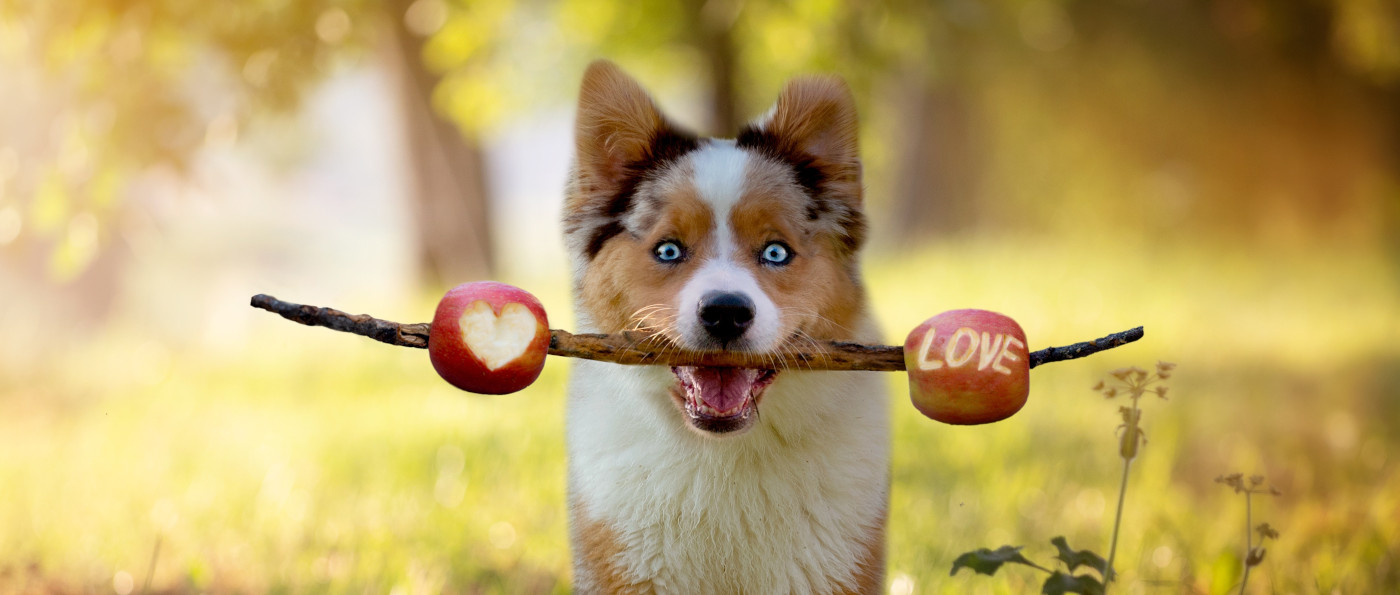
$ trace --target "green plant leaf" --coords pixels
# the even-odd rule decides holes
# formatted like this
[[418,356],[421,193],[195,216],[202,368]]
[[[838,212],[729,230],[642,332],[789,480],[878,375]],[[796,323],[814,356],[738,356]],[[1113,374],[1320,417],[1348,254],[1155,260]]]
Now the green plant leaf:
[[1106,576],[1106,561],[1097,554],[1089,550],[1073,550],[1068,546],[1066,538],[1062,536],[1058,536],[1050,541],[1059,551],[1057,558],[1066,564],[1069,571],[1073,572],[1080,566],[1087,566],[1099,571],[1101,576]]
[[962,554],[954,562],[949,576],[955,575],[959,569],[964,567],[969,568],[980,574],[994,575],[1001,566],[1006,563],[1017,563],[1048,571],[1049,570],[1035,564],[1018,553],[1022,548],[1007,545],[1001,547],[994,551],[984,548]]
[[1097,579],[1089,575],[1072,575],[1055,570],[1043,585],[1041,593],[1045,595],[1061,595],[1067,593],[1075,593],[1087,595],[1101,595],[1105,592],[1103,584]]

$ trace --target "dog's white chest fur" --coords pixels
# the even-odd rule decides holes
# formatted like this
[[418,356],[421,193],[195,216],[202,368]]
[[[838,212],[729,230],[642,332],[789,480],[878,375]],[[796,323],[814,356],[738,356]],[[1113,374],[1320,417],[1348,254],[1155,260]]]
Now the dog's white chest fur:
[[[666,391],[675,378],[665,367],[622,366],[579,360],[572,370],[568,408],[569,471],[571,499],[612,531],[621,549],[613,563],[626,577],[665,593],[820,593],[850,586],[866,547],[883,521],[888,485],[888,406],[884,383],[877,373],[785,371],[764,397],[759,407],[760,423],[741,436],[710,438],[689,429]],[[574,576],[579,592],[592,592],[594,576]]]

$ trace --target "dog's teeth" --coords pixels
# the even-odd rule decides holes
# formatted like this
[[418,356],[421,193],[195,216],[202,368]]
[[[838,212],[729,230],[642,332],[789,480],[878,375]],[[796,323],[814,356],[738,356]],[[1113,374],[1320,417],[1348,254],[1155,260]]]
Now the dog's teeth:
[[724,414],[720,411],[702,401],[696,401],[693,407],[694,411],[699,414],[718,417]]

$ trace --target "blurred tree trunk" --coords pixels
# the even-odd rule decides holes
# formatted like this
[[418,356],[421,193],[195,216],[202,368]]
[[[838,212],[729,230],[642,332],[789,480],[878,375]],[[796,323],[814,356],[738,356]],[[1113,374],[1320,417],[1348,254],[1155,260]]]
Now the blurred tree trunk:
[[493,269],[488,190],[483,152],[476,140],[463,135],[458,127],[433,109],[431,97],[440,77],[427,70],[421,57],[425,39],[406,28],[404,15],[412,0],[393,0],[386,4],[392,43],[385,44],[396,77],[407,142],[411,191],[417,234],[420,281],[429,285],[447,285],[490,277]]
[[898,140],[892,215],[895,244],[963,231],[978,223],[977,202],[977,178],[981,164],[977,153],[970,101],[955,81],[932,80],[930,75],[904,76],[899,101],[900,121],[904,123],[902,137]]
[[742,126],[737,103],[736,86],[735,41],[731,31],[743,5],[733,0],[687,0],[685,7],[691,22],[695,24],[692,43],[702,56],[709,79],[711,94],[709,98],[710,134],[721,137],[734,137]]

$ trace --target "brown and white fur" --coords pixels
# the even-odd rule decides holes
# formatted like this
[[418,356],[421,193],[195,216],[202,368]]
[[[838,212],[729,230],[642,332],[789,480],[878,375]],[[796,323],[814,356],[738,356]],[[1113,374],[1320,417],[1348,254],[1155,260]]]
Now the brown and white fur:
[[[882,588],[889,477],[889,425],[885,386],[876,373],[713,369],[628,366],[579,360],[572,367],[568,405],[569,491],[575,589],[582,593],[875,593]],[[865,235],[855,109],[849,90],[839,79],[812,77],[789,82],[772,110],[732,140],[699,138],[672,125],[638,84],[611,63],[595,62],[584,75],[577,117],[576,158],[564,211],[565,238],[570,252],[579,328],[586,333],[643,328],[659,331],[658,345],[670,349],[782,352],[819,340],[878,341],[861,283],[856,255]]]

